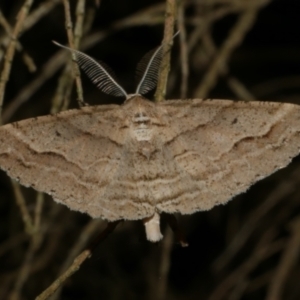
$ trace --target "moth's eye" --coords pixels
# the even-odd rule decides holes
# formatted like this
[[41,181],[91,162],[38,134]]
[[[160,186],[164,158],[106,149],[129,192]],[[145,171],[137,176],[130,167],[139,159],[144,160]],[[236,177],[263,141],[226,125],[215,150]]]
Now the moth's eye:
[[146,124],[150,122],[150,118],[143,112],[138,112],[140,113],[136,113],[134,116],[133,121],[135,123],[137,123],[142,124],[140,123]]
[[139,112],[135,114],[134,117],[135,118],[139,118],[144,117],[147,115],[143,112]]

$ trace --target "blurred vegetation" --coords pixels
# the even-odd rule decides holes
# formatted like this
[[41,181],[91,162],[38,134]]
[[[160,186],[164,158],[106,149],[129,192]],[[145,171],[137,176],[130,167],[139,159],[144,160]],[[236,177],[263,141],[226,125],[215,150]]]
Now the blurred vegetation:
[[[187,216],[178,216],[179,222],[189,244],[188,248],[181,248],[166,224],[161,224],[165,237],[158,246],[146,241],[142,221],[120,223],[112,234],[95,249],[92,255],[73,276],[68,279],[51,299],[210,299],[300,300],[300,271],[299,260],[300,238],[300,161],[298,157],[287,167],[251,187],[247,193],[238,196],[225,206]],[[178,3],[178,25],[183,36],[174,40],[167,96],[170,99],[203,97],[243,100],[253,99],[300,103],[300,29],[299,24],[300,2],[296,0],[183,0]],[[85,52],[111,66],[128,92],[134,91],[134,68],[144,54],[162,42],[166,4],[162,1],[112,0],[77,1],[41,0],[33,2],[24,21],[13,58],[9,80],[5,88],[3,107],[3,123],[46,114],[70,107],[78,107],[70,54],[52,44],[52,40],[68,45],[66,26],[66,6],[69,2],[73,28],[77,28],[73,42]],[[0,299],[22,300],[33,299],[41,293],[66,269],[93,238],[105,228],[105,221],[96,220],[55,203],[50,197],[37,194],[31,189],[19,188],[1,171],[0,183]],[[17,15],[30,0],[0,1],[0,56],[2,73],[9,43],[18,22]],[[90,104],[122,103],[122,99],[106,96],[96,89],[83,74],[82,79],[84,101]],[[21,210],[23,201],[29,217]]]

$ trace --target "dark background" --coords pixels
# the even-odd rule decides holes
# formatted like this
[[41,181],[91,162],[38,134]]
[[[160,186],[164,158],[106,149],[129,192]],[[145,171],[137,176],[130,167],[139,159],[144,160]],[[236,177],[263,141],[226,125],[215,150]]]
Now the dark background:
[[[189,244],[189,248],[181,248],[164,222],[161,229],[166,235],[164,241],[156,245],[146,241],[142,222],[124,222],[103,242],[97,247],[92,256],[66,283],[55,299],[266,299],[300,299],[299,280],[300,276],[299,257],[300,242],[299,209],[300,161],[298,157],[287,167],[251,187],[247,193],[237,196],[225,206],[187,216],[178,216],[179,222]],[[89,217],[57,204],[46,195],[42,208],[39,240],[32,251],[33,233],[26,231],[9,178],[1,171],[0,182],[0,299],[33,299],[51,284],[59,275],[65,262],[69,266],[74,258],[88,242],[82,239],[90,240],[105,227],[105,222],[92,225]],[[273,0],[260,9],[254,24],[241,43],[226,60],[226,74],[219,75],[215,85],[204,97],[245,100],[228,82],[233,78],[237,79],[254,99],[296,103],[300,104],[300,2],[296,0]],[[90,29],[83,37],[82,44],[92,36],[106,35],[84,51],[112,67],[127,92],[134,91],[135,66],[144,54],[161,43],[163,35],[164,1],[103,0],[98,8],[93,1],[87,1],[86,8],[94,12],[95,17]],[[63,5],[57,0],[57,5],[21,35],[20,40],[24,50],[16,52],[9,81],[6,89],[3,113],[4,123],[49,113],[63,67],[71,58],[66,54],[62,65],[46,78],[45,70],[55,63],[54,55],[60,51],[50,40],[55,40],[63,44],[67,43]],[[204,1],[185,1],[185,27],[188,40],[194,32],[197,22],[224,9],[228,9],[228,13],[212,22],[188,55],[190,73],[186,98],[194,98],[198,87],[241,14],[248,9],[247,0]],[[181,79],[179,37],[174,40],[168,95],[167,99],[179,99]],[[123,100],[102,94],[83,74],[84,98],[88,104],[121,103]],[[7,21],[14,27],[17,13],[24,1],[0,1],[0,8]],[[28,210],[33,217],[36,203],[36,194],[32,189],[22,189]],[[33,59],[37,69],[31,73],[23,60],[24,51]],[[7,34],[0,27],[1,56],[2,62]],[[72,89],[70,107],[77,107],[75,87]],[[52,1],[35,1],[30,13],[41,6]],[[75,24],[75,1],[70,1],[73,20]],[[274,286],[279,287],[278,298],[274,298]],[[10,116],[6,114],[12,104],[15,108]],[[40,87],[34,90],[32,82],[40,82]],[[158,9],[148,18],[154,8]],[[31,96],[25,97],[28,90]]]

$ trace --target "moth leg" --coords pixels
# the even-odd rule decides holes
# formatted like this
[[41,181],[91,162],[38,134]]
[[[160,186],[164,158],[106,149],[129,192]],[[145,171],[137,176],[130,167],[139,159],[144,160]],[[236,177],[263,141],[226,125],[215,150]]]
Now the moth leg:
[[176,218],[174,215],[166,214],[164,214],[163,217],[166,221],[172,230],[178,242],[180,243],[181,247],[188,247],[189,245],[186,241],[184,234],[180,227]]
[[147,240],[152,242],[156,242],[160,241],[163,237],[160,230],[160,216],[156,211],[153,216],[143,219],[143,220],[145,227],[146,234]]

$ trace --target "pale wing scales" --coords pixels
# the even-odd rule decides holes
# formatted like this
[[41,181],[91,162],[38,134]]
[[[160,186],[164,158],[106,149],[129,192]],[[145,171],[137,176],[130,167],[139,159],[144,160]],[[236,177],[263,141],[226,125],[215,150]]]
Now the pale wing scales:
[[226,203],[234,196],[247,190],[252,184],[285,166],[299,153],[300,145],[300,106],[290,104],[263,102],[237,102],[226,100],[199,100],[179,101],[173,100],[159,104],[169,121],[169,134],[165,134],[167,138],[166,147],[173,154],[175,162],[198,184],[198,195],[195,199],[192,193],[183,194],[180,198],[167,201],[158,205],[159,210],[171,213],[178,212],[189,214],[196,211],[209,209],[216,205]]
[[79,110],[71,110],[54,115],[25,120],[0,127],[0,165],[11,177],[19,180],[21,184],[33,187],[38,190],[52,195],[55,200],[64,204],[72,209],[87,213],[95,217],[101,217],[111,220],[126,218],[131,216],[133,212],[124,210],[119,213],[120,209],[113,210],[107,200],[102,197],[106,192],[106,188],[112,180],[119,168],[120,161],[126,135],[126,128],[122,131],[121,126],[124,122],[120,106],[113,105],[107,106],[85,107]]
[[51,194],[57,201],[65,204],[72,209],[87,213],[94,217],[101,217],[109,220],[126,219],[143,219],[161,211],[172,213],[177,212],[186,214],[209,209],[218,204],[225,203],[235,195],[244,191],[255,182],[287,164],[299,152],[300,138],[300,107],[290,104],[255,102],[237,102],[225,100],[201,101],[203,100],[171,101],[155,104],[138,96],[128,100],[123,106],[105,106],[85,107],[79,110],[71,110],[56,115],[27,120],[0,127],[0,165],[11,176],[18,179],[23,184]]

